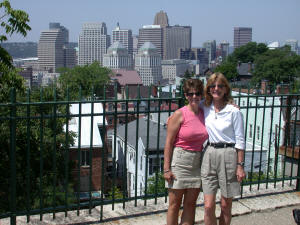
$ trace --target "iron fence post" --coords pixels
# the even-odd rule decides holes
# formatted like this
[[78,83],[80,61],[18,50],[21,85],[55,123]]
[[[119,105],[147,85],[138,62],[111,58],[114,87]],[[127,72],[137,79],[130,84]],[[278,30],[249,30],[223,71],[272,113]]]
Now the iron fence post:
[[10,91],[11,106],[10,109],[10,176],[10,212],[11,210],[10,223],[12,225],[16,225],[16,103],[16,91],[13,87]]

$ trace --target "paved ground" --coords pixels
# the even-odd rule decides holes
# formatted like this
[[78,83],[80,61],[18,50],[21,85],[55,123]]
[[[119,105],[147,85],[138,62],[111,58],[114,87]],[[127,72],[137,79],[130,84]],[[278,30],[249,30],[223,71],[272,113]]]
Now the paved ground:
[[[166,213],[168,205],[164,198],[159,198],[157,204],[153,204],[155,200],[150,200],[147,202],[147,206],[144,206],[144,200],[137,200],[137,207],[134,206],[134,202],[127,202],[124,210],[121,204],[115,204],[115,210],[113,210],[111,205],[104,206],[103,214],[104,222],[100,223],[100,206],[93,209],[90,215],[87,210],[80,210],[80,216],[76,216],[76,211],[69,212],[66,218],[63,213],[57,213],[54,221],[52,215],[53,214],[45,214],[42,221],[39,220],[39,216],[31,216],[29,223],[26,223],[26,217],[22,216],[17,218],[17,224],[47,224],[51,224],[55,225],[60,224],[71,224],[75,225],[94,224],[98,224],[111,225],[115,224],[130,225],[155,225],[166,224]],[[233,216],[232,225],[291,225],[296,224],[293,219],[292,214],[292,209],[296,208],[300,208],[300,192],[288,192],[287,187],[281,190],[277,186],[276,190],[269,187],[265,190],[255,190],[255,186],[247,192],[245,191],[242,199],[235,199],[233,203]],[[198,201],[198,205],[196,209],[196,224],[203,224],[204,209],[203,208],[203,195],[200,195]],[[9,219],[0,219],[0,225],[10,225]],[[219,204],[217,204],[216,213],[217,217],[220,213],[220,209]],[[295,186],[290,186],[290,191],[295,190]],[[273,194],[277,191],[280,193]]]
[[295,208],[300,208],[300,205],[294,205],[296,206],[292,206],[280,208],[273,210],[267,210],[263,212],[257,212],[249,214],[246,214],[241,216],[233,217],[231,225],[292,225],[296,224],[293,218],[292,211]]

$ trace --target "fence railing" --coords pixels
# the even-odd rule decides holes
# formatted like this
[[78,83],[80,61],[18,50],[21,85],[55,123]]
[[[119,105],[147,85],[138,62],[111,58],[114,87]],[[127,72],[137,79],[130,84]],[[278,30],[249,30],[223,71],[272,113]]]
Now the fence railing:
[[[174,111],[184,105],[183,94],[178,92],[176,97],[171,89],[167,93],[150,87],[145,90],[138,86],[130,95],[130,86],[118,91],[117,87],[109,97],[105,88],[101,98],[93,95],[93,90],[90,98],[84,98],[79,91],[77,99],[69,96],[68,91],[63,95],[54,89],[32,93],[28,90],[26,97],[19,97],[13,88],[8,103],[0,103],[0,144],[1,148],[0,175],[0,218],[10,217],[11,224],[16,224],[16,216],[26,215],[29,223],[31,215],[39,214],[42,221],[44,213],[52,213],[54,219],[57,212],[65,212],[66,217],[69,210],[77,210],[77,215],[81,215],[79,210],[88,208],[90,212],[94,206],[100,206],[99,220],[103,221],[103,206],[109,204],[114,208],[114,204],[122,202],[124,209],[127,201],[133,200],[137,206],[137,199],[143,199],[145,206],[150,198],[156,201],[158,197],[167,196],[162,175],[163,153],[166,134],[166,118]],[[246,144],[245,160],[247,177],[242,184],[242,191],[246,187],[253,189],[267,188],[271,185],[275,188],[296,183],[299,190],[299,162],[300,130],[299,95],[289,94],[275,94],[263,95],[244,93],[240,89],[232,92],[235,103],[239,105],[244,117]]]

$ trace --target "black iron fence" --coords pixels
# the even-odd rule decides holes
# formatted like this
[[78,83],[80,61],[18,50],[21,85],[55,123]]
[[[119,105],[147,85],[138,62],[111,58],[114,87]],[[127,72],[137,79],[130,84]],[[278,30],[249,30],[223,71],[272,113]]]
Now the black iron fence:
[[[103,221],[103,206],[109,204],[114,208],[114,204],[122,202],[125,209],[127,201],[133,200],[137,206],[137,199],[143,199],[145,206],[150,199],[167,196],[162,175],[163,151],[166,134],[166,124],[168,116],[174,111],[184,105],[183,94],[170,90],[165,92],[161,89],[135,87],[133,91],[128,87],[120,89],[115,88],[109,95],[105,87],[101,98],[93,95],[93,90],[90,98],[83,98],[80,91],[77,98],[72,98],[67,94],[62,97],[58,95],[55,89],[46,92],[40,91],[39,100],[32,101],[33,96],[28,89],[27,96],[18,100],[16,91],[12,88],[9,102],[0,104],[0,144],[1,148],[0,173],[0,218],[10,217],[11,224],[16,224],[16,216],[26,215],[29,223],[31,215],[39,214],[42,221],[44,213],[52,213],[54,220],[57,212],[65,212],[66,217],[69,210],[77,210],[77,215],[81,215],[79,210],[88,208],[90,212],[95,205],[100,207],[99,220]],[[242,184],[242,191],[246,187],[253,191],[261,188],[291,186],[296,185],[295,189],[299,190],[299,162],[300,130],[299,95],[291,94],[273,94],[263,95],[255,94],[250,90],[237,89],[231,93],[244,116],[246,141],[245,164],[247,177]]]

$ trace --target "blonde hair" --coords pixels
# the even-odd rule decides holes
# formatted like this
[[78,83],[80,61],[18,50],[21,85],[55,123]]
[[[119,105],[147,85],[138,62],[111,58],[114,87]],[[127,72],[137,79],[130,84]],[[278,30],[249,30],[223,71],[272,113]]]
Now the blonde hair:
[[225,76],[221,73],[219,72],[215,72],[217,73],[212,74],[207,81],[204,94],[205,96],[205,105],[208,106],[212,104],[213,98],[210,92],[210,86],[217,82],[217,81],[221,83],[226,87],[224,87],[226,90],[223,99],[224,102],[227,103],[230,101],[232,101],[231,90],[230,85],[228,81]]

